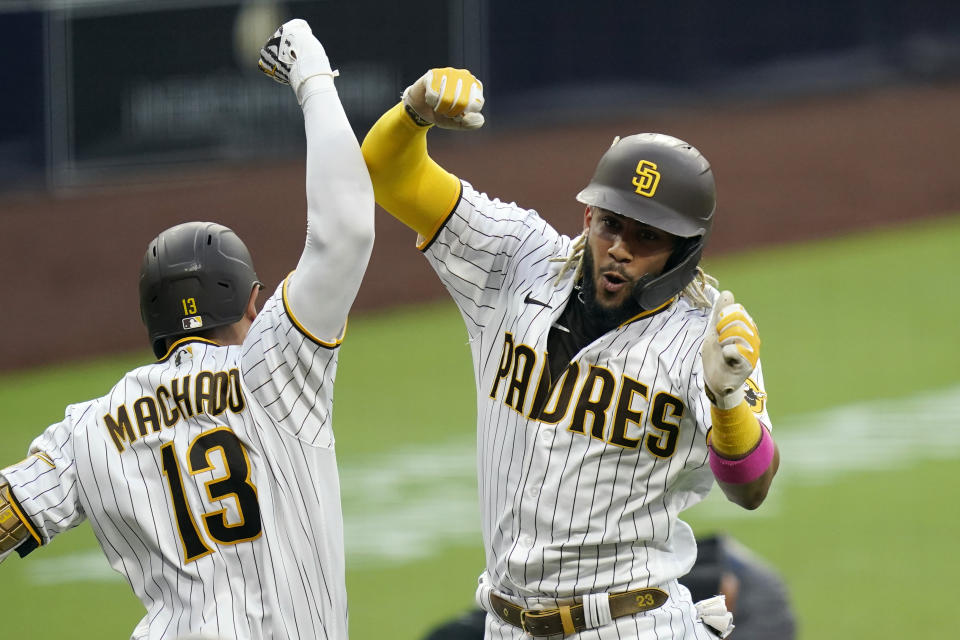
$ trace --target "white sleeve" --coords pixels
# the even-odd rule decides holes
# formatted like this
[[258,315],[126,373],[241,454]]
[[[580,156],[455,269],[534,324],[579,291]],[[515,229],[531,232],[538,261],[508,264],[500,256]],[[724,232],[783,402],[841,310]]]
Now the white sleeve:
[[305,333],[321,342],[340,342],[349,310],[355,299],[372,250],[374,235],[374,198],[372,185],[358,143],[341,104],[331,77],[318,76],[307,80],[302,105],[304,114],[307,149],[306,174],[307,218],[307,234],[304,251],[290,280],[286,294],[292,319]]
[[334,447],[334,439],[331,425],[333,392],[339,350],[338,344],[316,341],[294,325],[282,293],[287,284],[282,284],[267,300],[248,331],[241,358],[241,375],[246,387],[246,392],[255,399],[255,404],[267,412],[273,424],[312,446]]
[[68,409],[64,421],[52,425],[31,443],[27,459],[0,470],[0,475],[9,485],[33,542],[33,546],[46,544],[59,534],[78,525],[86,519],[80,500],[80,491],[73,451],[73,410],[80,405],[71,405]]

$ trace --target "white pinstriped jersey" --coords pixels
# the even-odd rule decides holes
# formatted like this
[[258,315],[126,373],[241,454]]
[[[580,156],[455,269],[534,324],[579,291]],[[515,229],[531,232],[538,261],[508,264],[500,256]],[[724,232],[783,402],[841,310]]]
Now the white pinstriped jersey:
[[256,318],[242,346],[222,346],[197,338],[181,340],[164,360],[131,371],[103,398],[69,406],[63,421],[51,426],[31,444],[31,457],[2,471],[36,535],[44,543],[88,518],[112,567],[124,575],[148,611],[131,636],[137,639],[169,639],[190,631],[237,639],[339,639],[347,637],[342,521],[331,418],[333,385],[339,348],[312,341],[291,322],[280,286]]
[[[709,311],[693,307],[682,297],[617,328],[584,347],[550,389],[546,354],[548,334],[575,289],[572,270],[557,284],[558,263],[549,260],[569,254],[572,239],[557,232],[534,212],[488,198],[464,182],[460,202],[435,236],[421,246],[460,309],[469,333],[477,388],[479,493],[487,567],[481,580],[524,606],[553,606],[556,600],[590,593],[613,592],[668,584],[690,570],[697,554],[693,534],[677,514],[705,498],[713,483],[705,437],[710,421],[709,405],[704,395],[700,348],[709,320]],[[770,426],[761,394],[748,394],[762,422]],[[763,390],[759,365],[751,380],[755,391]]]

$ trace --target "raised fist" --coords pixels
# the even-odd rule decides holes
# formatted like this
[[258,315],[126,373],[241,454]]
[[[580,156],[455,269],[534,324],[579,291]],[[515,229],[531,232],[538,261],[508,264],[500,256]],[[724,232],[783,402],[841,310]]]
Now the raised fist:
[[484,124],[484,118],[480,111],[484,105],[483,84],[467,70],[447,68],[432,69],[403,91],[403,101],[408,113],[419,124],[425,126],[434,124],[442,128],[453,129],[478,129]]
[[733,294],[729,291],[723,291],[715,303],[706,335],[701,350],[705,381],[711,401],[722,410],[738,406],[744,397],[744,383],[758,363],[761,342],[756,324],[741,304],[735,304]]
[[261,50],[258,65],[261,71],[278,82],[291,85],[301,104],[303,100],[301,88],[307,79],[319,75],[334,77],[338,73],[331,70],[329,60],[321,43],[317,40],[307,22],[301,19],[293,19],[280,26]]

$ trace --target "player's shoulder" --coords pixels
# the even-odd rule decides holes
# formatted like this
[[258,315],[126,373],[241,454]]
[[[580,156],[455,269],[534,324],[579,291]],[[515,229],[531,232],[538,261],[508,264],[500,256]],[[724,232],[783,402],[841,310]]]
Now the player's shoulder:
[[493,197],[476,189],[467,180],[460,180],[463,187],[460,200],[456,210],[461,213],[475,213],[489,218],[493,220],[522,220],[533,226],[549,226],[535,209],[528,209],[513,201],[505,201],[497,197]]
[[[346,325],[341,331],[341,335],[329,342],[315,336],[302,326],[288,307],[284,284],[289,282],[289,276],[266,301],[249,329],[242,345],[238,346],[239,366],[241,377],[250,388],[273,388],[286,386],[290,376],[301,375],[319,379],[334,375],[340,346],[346,332]],[[294,374],[293,370],[300,370],[301,374]]]
[[703,306],[690,300],[685,296],[681,296],[676,302],[674,306],[674,317],[681,321],[696,324],[709,322],[711,308]]
[[681,316],[686,322],[701,323],[708,323],[711,315],[713,306],[719,296],[719,292],[717,288],[706,282],[699,290],[698,295],[690,295],[686,290],[681,294],[676,303],[676,313]]
[[183,339],[173,344],[168,352],[162,357],[156,360],[144,363],[126,372],[99,401],[117,404],[134,401],[145,394],[153,394],[161,387],[170,387],[175,380],[180,387],[190,379],[206,372],[212,375],[222,371],[228,371],[238,366],[240,355],[240,345],[221,345],[209,339],[193,337]]
[[159,381],[159,369],[164,366],[162,360],[154,360],[135,367],[122,374],[104,394],[86,402],[69,405],[68,411],[72,409],[74,413],[81,408],[85,408],[89,405],[100,405],[123,404],[131,395],[131,390],[140,389],[149,381]]
[[286,287],[290,280],[291,273],[279,284],[271,295],[267,298],[248,331],[243,343],[241,362],[260,361],[267,351],[273,351],[279,349],[281,353],[286,351],[282,346],[288,343],[292,335],[299,335],[305,332],[291,314],[286,297]]
[[109,394],[101,397],[79,402],[68,404],[64,410],[64,423],[69,425],[76,426],[83,424],[86,420],[93,420],[102,415],[103,407],[108,405]]
[[60,433],[67,433],[74,434],[85,431],[91,428],[105,415],[111,412],[118,404],[122,404],[126,397],[124,393],[126,376],[119,380],[101,396],[68,404],[64,409],[63,419],[55,426]]
[[189,338],[175,343],[164,357],[157,360],[146,362],[125,372],[103,395],[87,401],[68,406],[66,415],[79,425],[84,420],[102,418],[108,414],[115,415],[124,407],[126,411],[135,411],[139,402],[153,403],[154,399],[196,388],[200,384],[203,388],[221,384],[217,376],[230,376],[235,368],[239,374],[240,345],[224,346],[203,338]]

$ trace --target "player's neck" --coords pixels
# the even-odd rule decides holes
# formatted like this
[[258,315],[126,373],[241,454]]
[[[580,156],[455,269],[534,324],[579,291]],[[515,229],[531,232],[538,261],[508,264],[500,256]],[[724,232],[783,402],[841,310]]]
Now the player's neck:
[[210,330],[187,336],[179,336],[175,338],[167,340],[167,349],[175,342],[179,340],[194,338],[208,340],[222,346],[241,345],[244,340],[251,324],[250,320],[244,318],[239,321],[229,325],[214,328]]
[[219,344],[223,346],[236,345],[242,344],[246,336],[250,326],[250,321],[244,318],[239,321],[230,325],[223,327],[219,327],[220,330],[214,340]]

